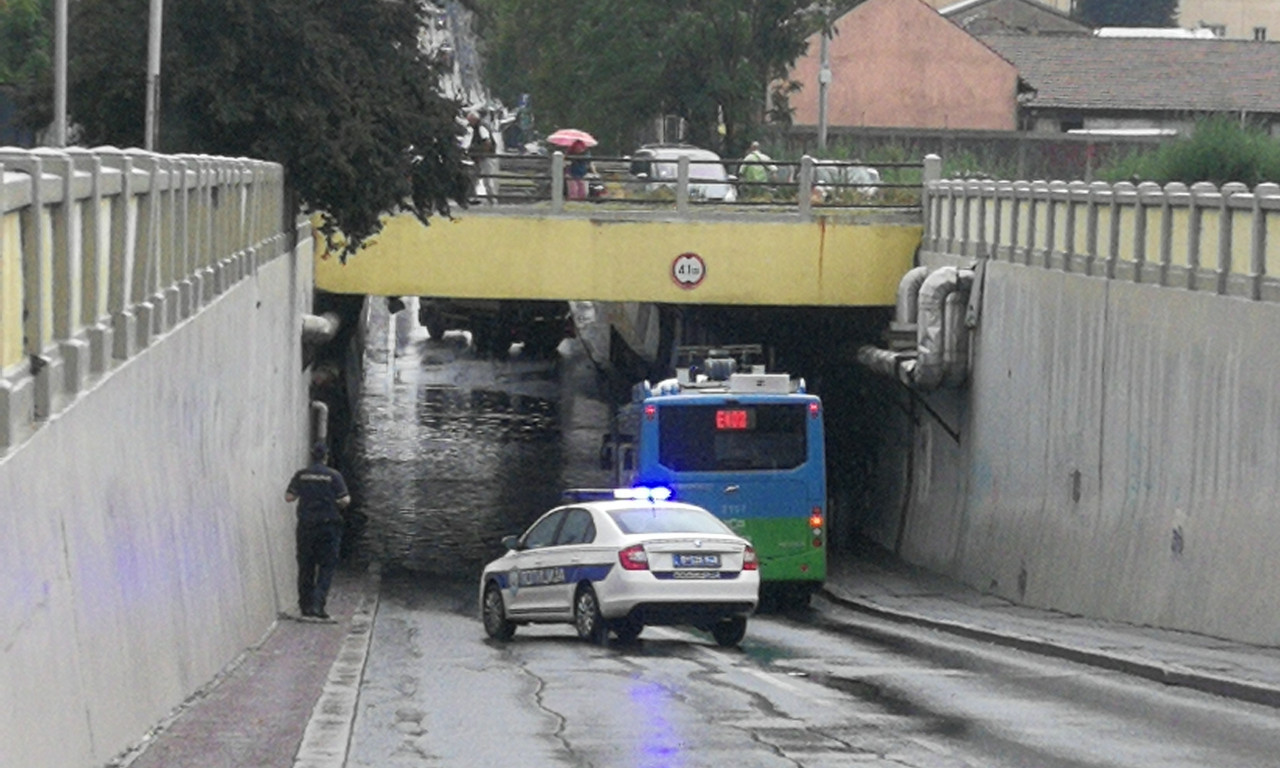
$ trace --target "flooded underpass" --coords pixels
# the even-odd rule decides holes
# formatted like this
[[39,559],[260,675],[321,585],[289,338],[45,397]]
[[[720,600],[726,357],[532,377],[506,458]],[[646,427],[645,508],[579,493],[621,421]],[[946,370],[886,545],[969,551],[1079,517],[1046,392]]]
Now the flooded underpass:
[[551,359],[527,359],[517,344],[505,357],[477,359],[464,332],[449,332],[434,340],[414,320],[413,307],[390,316],[382,302],[369,302],[362,391],[352,430],[348,474],[357,506],[348,549],[355,561],[379,561],[384,568],[446,575],[477,574],[484,562],[501,553],[500,537],[518,532],[559,501],[563,488],[607,484],[607,474],[598,469],[597,456],[609,409],[597,390],[595,369],[574,340],[568,339]]
[[[517,532],[559,500],[563,488],[607,486],[609,476],[597,464],[610,409],[592,366],[575,339],[564,340],[554,358],[530,359],[517,346],[498,359],[478,358],[460,331],[429,339],[407,310],[392,318],[378,301],[369,302],[361,396],[346,441],[347,471],[358,506],[348,560],[382,563],[384,573],[347,761],[349,768],[401,765],[650,766],[696,768],[735,765],[823,768],[840,765],[991,768],[1102,766],[1258,766],[1274,764],[1274,714],[1227,709],[1204,696],[1177,694],[1154,684],[855,613],[820,596],[809,610],[755,614],[740,647],[720,648],[708,634],[685,627],[649,626],[637,643],[584,644],[570,625],[527,625],[506,643],[487,639],[477,611],[476,579],[483,563],[501,552],[500,537]],[[809,374],[843,440],[874,429],[876,421],[853,408],[864,389],[854,374],[828,368]],[[846,451],[836,449],[831,481],[866,472]],[[807,354],[820,356],[819,340]]]

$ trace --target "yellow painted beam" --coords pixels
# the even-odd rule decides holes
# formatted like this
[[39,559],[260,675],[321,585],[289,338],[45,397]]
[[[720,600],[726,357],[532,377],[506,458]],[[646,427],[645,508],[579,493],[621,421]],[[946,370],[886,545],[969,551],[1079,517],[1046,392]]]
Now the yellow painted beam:
[[[453,220],[437,219],[428,227],[406,213],[388,220],[383,231],[343,265],[333,254],[319,252],[315,268],[316,288],[335,293],[382,295],[416,295],[467,298],[543,299],[808,306],[890,306],[895,303],[898,281],[913,265],[922,225],[868,223],[820,217],[814,221],[756,221],[620,220],[518,215],[461,216]],[[684,284],[673,273],[684,266]]]

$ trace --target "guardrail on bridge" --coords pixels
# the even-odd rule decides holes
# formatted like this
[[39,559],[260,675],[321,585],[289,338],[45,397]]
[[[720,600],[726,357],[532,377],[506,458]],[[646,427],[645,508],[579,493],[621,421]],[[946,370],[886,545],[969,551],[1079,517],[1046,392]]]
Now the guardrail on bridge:
[[0,457],[68,404],[92,381],[136,353],[282,251],[283,167],[262,161],[194,155],[160,155],[138,150],[103,147],[59,150],[0,148]]
[[[650,157],[584,157],[591,169],[576,195],[566,172],[575,157],[557,151],[551,154],[503,154],[482,156],[474,174],[475,186],[472,203],[509,204],[539,207],[552,214],[587,210],[593,216],[622,213],[632,217],[638,212],[704,216],[749,211],[761,214],[782,214],[808,219],[817,215],[874,211],[920,211],[924,184],[941,177],[941,159],[933,154],[920,161],[869,164],[861,161],[821,160],[806,156],[797,162],[771,161],[765,162],[695,158],[680,152],[706,152],[690,147],[664,147],[667,154]],[[742,169],[758,165],[763,172],[746,179]]]

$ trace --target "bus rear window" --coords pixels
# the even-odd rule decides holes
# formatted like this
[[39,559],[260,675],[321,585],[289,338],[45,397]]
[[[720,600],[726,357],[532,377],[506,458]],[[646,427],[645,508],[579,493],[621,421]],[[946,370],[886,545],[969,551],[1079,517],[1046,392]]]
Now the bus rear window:
[[674,471],[730,471],[791,469],[802,465],[807,459],[806,431],[808,422],[806,404],[701,405],[663,405],[658,412],[659,446],[659,463]]

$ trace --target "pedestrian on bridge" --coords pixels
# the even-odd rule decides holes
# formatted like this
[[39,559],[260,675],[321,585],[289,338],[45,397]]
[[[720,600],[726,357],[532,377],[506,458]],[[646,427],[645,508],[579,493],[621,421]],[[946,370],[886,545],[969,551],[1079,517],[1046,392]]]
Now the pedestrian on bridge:
[[472,163],[473,185],[473,194],[477,196],[476,201],[482,196],[491,203],[496,203],[499,192],[499,164],[496,156],[497,144],[492,129],[483,122],[478,111],[472,110],[467,113],[468,133],[467,153]]
[[329,588],[339,559],[344,520],[341,512],[350,502],[349,492],[342,474],[324,463],[328,450],[323,442],[316,442],[311,451],[312,464],[294,474],[286,490],[285,498],[288,503],[297,502],[296,553],[298,568],[298,603],[302,616],[326,620],[330,618],[325,609]]

